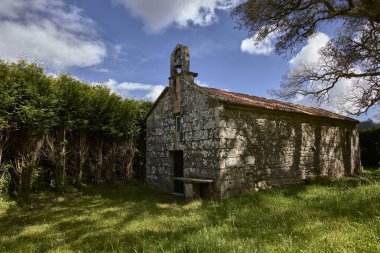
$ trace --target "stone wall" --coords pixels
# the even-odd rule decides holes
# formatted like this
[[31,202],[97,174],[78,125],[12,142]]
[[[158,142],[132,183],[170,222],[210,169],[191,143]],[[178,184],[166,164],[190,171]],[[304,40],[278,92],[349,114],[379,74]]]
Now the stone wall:
[[[148,185],[167,192],[173,192],[174,186],[173,151],[183,151],[184,172],[183,176],[187,178],[212,179],[213,183],[210,188],[212,197],[218,199],[242,193],[253,189],[264,188],[268,186],[302,182],[306,178],[321,175],[339,177],[356,172],[360,167],[358,135],[355,122],[327,119],[292,113],[240,107],[219,102],[218,97],[208,93],[193,82],[197,74],[190,72],[190,54],[187,46],[177,45],[171,56],[169,86],[157,102],[147,118],[147,144],[146,181]],[[176,117],[180,117],[181,126],[178,132],[176,128]]]
[[220,133],[219,140],[220,144],[221,192],[222,198],[242,193],[249,190],[261,188],[271,185],[280,185],[300,182],[307,177],[322,175],[337,177],[354,173],[360,166],[358,135],[355,122],[336,121],[319,117],[312,117],[295,114],[240,108],[226,105],[224,110],[220,114]]
[[[173,163],[170,151],[178,150],[182,150],[184,154],[184,177],[200,178],[217,180],[219,178],[218,147],[219,143],[218,139],[219,133],[217,129],[220,106],[216,101],[199,91],[199,87],[194,84],[194,76],[190,73],[184,73],[171,77],[169,88],[167,92],[159,101],[155,108],[147,119],[147,147],[146,180],[149,185],[164,191],[173,192]],[[177,134],[175,127],[175,115],[173,112],[176,93],[175,92],[174,81],[179,85],[180,101],[181,130]],[[217,194],[218,190],[216,184],[212,185],[213,190],[213,194]]]

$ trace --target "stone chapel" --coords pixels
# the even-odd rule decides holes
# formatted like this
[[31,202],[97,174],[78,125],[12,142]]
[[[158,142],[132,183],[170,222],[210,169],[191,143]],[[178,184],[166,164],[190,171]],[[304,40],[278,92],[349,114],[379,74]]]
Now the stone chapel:
[[358,121],[326,110],[212,88],[199,86],[193,81],[198,74],[190,71],[190,58],[189,49],[183,45],[177,45],[171,55],[169,84],[157,99],[146,117],[147,150],[146,157],[146,183],[150,186],[166,192],[182,195],[189,200],[198,197],[221,199],[260,188],[299,183],[310,177],[319,176],[340,177],[356,173],[360,169],[359,143],[357,127]]

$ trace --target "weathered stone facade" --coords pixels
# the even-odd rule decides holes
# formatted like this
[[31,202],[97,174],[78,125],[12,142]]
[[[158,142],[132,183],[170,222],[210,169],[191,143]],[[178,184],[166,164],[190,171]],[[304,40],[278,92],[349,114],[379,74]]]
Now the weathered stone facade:
[[[147,117],[147,149],[146,180],[148,185],[167,192],[175,191],[175,181],[185,182],[184,191],[185,196],[194,192],[198,195],[220,199],[252,190],[269,186],[300,182],[309,177],[319,175],[338,177],[355,173],[360,168],[358,135],[356,127],[357,122],[350,119],[333,118],[247,106],[231,103],[220,98],[209,89],[198,86],[193,82],[197,74],[189,71],[189,52],[187,47],[178,45],[172,53],[169,85],[157,100]],[[179,173],[177,167],[183,170]],[[178,154],[184,157],[177,158]]]
[[238,194],[251,189],[256,189],[269,186],[301,182],[306,178],[319,175],[335,177],[354,174],[360,167],[358,135],[355,124],[349,124],[345,122],[288,113],[264,111],[251,109],[247,110],[240,108],[225,106],[224,110],[220,115],[220,147],[221,157],[220,164],[222,188],[222,198]]

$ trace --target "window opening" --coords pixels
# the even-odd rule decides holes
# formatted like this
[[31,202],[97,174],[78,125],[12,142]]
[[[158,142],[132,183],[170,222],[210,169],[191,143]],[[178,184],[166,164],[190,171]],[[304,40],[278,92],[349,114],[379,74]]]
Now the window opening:
[[177,133],[181,131],[181,117],[180,116],[176,116],[176,131]]

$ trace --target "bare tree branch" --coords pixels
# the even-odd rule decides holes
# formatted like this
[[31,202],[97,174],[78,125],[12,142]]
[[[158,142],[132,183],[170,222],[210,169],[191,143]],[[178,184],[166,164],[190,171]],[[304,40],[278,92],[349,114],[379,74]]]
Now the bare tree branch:
[[352,94],[343,99],[352,106],[351,114],[358,114],[367,112],[369,108],[379,105],[380,101],[379,91],[380,67],[380,6],[378,1],[368,0],[351,0],[343,1],[321,0],[290,1],[280,0],[249,0],[235,8],[232,14],[237,20],[240,28],[247,29],[250,34],[255,36],[256,43],[265,40],[276,32],[277,40],[275,45],[277,54],[284,54],[288,52],[295,54],[297,46],[320,30],[327,24],[338,22],[340,27],[335,36],[320,51],[320,60],[311,66],[301,65],[287,74],[283,80],[280,90],[272,90],[271,93],[277,97],[291,99],[298,95],[311,96],[315,101],[324,102],[329,101],[329,95],[333,89],[342,82],[350,81],[353,89]]

